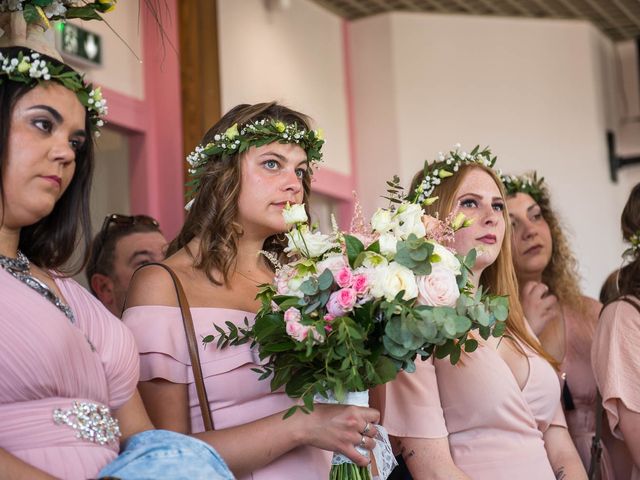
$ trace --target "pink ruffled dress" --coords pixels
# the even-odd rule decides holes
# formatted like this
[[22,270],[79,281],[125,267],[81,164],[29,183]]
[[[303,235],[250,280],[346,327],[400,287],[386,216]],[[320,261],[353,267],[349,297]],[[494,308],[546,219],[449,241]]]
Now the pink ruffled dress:
[[509,367],[494,348],[481,343],[476,351],[463,357],[460,364],[452,366],[448,359],[422,362],[418,361],[416,373],[400,373],[396,380],[376,389],[372,396],[376,406],[381,409],[382,423],[393,437],[440,438],[447,436],[455,465],[475,480],[556,480],[545,450],[543,435],[550,425],[566,426],[560,403],[560,387],[557,375],[549,364],[535,353],[526,350],[529,363],[529,376],[522,391]]
[[77,438],[75,429],[67,425],[55,423],[53,414],[56,409],[69,410],[76,401],[106,406],[113,410],[123,405],[135,392],[139,369],[138,357],[133,337],[117,318],[110,314],[92,295],[71,279],[57,279],[56,283],[74,313],[76,320],[75,325],[53,304],[38,293],[0,268],[0,400],[0,447],[28,463],[57,477],[65,479],[85,479],[95,477],[101,469],[118,455],[119,445],[118,441],[104,445]]
[[[603,310],[594,336],[591,353],[591,358],[594,375],[603,400],[603,405],[611,432],[615,438],[625,441],[619,426],[619,406],[621,401],[629,410],[640,414],[640,357],[637,350],[640,343],[640,312],[630,304],[625,301],[618,301],[609,305]],[[631,462],[627,450],[609,452],[612,457],[626,458]],[[635,465],[631,475],[631,480],[640,480],[640,469]],[[640,305],[640,301],[632,299],[636,304]]]
[[[249,344],[219,349],[213,343],[204,347],[200,344],[200,359],[214,425],[217,430],[239,426],[287,410],[295,403],[283,392],[271,393],[269,380],[258,381],[259,375],[251,369],[259,366],[257,354],[251,349]],[[162,379],[175,383],[187,384],[192,433],[202,432],[204,428],[194,381],[181,314],[179,308],[164,306],[136,306],[124,311],[123,321],[133,331],[140,353],[140,381]],[[331,453],[308,446],[300,446],[275,460],[270,464],[242,478],[244,479],[265,480],[278,480],[292,478],[327,480],[330,467]],[[202,307],[192,307],[191,311],[197,339],[215,333],[214,323],[224,327],[225,321],[230,321],[239,326],[244,326],[245,317],[252,322],[256,314],[232,309]]]

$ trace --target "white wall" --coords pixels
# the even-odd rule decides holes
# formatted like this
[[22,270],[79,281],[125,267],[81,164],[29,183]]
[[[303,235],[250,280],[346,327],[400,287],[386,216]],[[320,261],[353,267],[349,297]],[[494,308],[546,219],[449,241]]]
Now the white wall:
[[343,174],[350,174],[351,168],[349,155],[347,110],[342,37],[342,19],[307,0],[288,1],[288,7],[269,11],[265,6],[267,2],[260,0],[218,0],[218,16],[222,110],[226,111],[240,103],[254,103],[276,100],[311,116],[318,126],[324,129],[326,140],[324,151],[325,167]]
[[[142,63],[137,59],[136,54],[143,62],[142,53],[142,27],[139,15],[139,1],[128,0],[118,2],[114,10],[103,15],[108,24],[96,21],[85,22],[78,20],[71,20],[89,31],[102,35],[103,63],[102,67],[91,69],[79,68],[87,73],[87,78],[99,84],[123,94],[139,99],[144,99],[144,85]],[[166,45],[168,54],[175,55],[168,45]],[[118,33],[123,39],[118,38],[114,32]],[[135,54],[130,51],[127,44]]]
[[623,246],[619,238],[618,217],[630,188],[627,179],[614,186],[609,180],[605,138],[605,128],[615,125],[619,112],[615,99],[614,45],[588,23],[579,21],[524,19],[429,14],[392,13],[352,22],[349,28],[352,88],[354,92],[355,137],[359,193],[369,212],[385,202],[376,199],[384,190],[384,181],[394,173],[400,174],[406,185],[425,159],[431,159],[457,142],[469,149],[478,144],[491,146],[503,171],[513,174],[536,168],[548,180],[555,205],[565,223],[580,261],[585,290],[589,295],[596,295],[606,275],[619,265]]

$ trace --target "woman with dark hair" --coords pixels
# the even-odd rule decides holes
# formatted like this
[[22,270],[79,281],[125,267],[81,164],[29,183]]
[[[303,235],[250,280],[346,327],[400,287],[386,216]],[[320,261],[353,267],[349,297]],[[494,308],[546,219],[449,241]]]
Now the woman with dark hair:
[[[518,287],[511,257],[510,229],[502,184],[492,167],[495,159],[485,152],[465,154],[457,150],[428,165],[416,174],[411,185],[411,192],[438,200],[424,207],[426,215],[443,219],[463,215],[468,226],[451,233],[450,246],[463,256],[473,248],[479,253],[468,277],[474,288],[509,297],[509,311],[503,338],[473,336],[478,342],[478,348],[469,356],[463,355],[458,365],[452,366],[448,359],[430,359],[416,363],[416,371],[410,374],[400,373],[396,379],[375,390],[371,405],[380,406],[382,422],[414,479],[444,478],[451,479],[500,480],[583,479],[587,476],[569,436],[560,404],[560,386],[550,358],[527,326],[518,298]],[[425,220],[428,229],[431,222],[427,216]]]
[[77,247],[77,238],[90,239],[88,200],[93,163],[93,132],[100,123],[103,103],[96,90],[85,84],[77,73],[53,58],[20,47],[0,49],[0,332],[0,448],[0,478],[50,478],[47,474],[72,479],[93,477],[119,453],[119,441],[152,427],[135,389],[138,376],[138,358],[132,335],[87,292],[71,279],[62,267]]
[[633,464],[631,480],[640,479],[640,390],[638,382],[640,375],[640,356],[637,349],[640,344],[640,184],[636,184],[632,191],[622,213],[621,224],[623,238],[632,245],[625,253],[628,263],[620,269],[618,280],[618,296],[603,309],[594,337],[591,360],[594,374],[602,399],[602,403],[611,433],[627,446]]
[[[203,143],[188,158],[194,176],[193,197],[185,224],[169,248],[165,264],[174,272],[183,286],[193,320],[207,399],[200,405],[175,287],[169,273],[160,266],[147,266],[138,270],[132,281],[123,320],[133,331],[141,354],[141,394],[155,426],[193,435],[215,446],[237,477],[259,479],[303,478],[324,480],[328,477],[331,454],[322,450],[339,451],[363,466],[369,461],[355,450],[355,445],[373,448],[378,412],[373,409],[332,405],[317,405],[310,415],[298,413],[284,420],[283,415],[294,403],[283,391],[271,393],[269,381],[264,381],[253,371],[259,360],[248,344],[219,349],[213,343],[205,349],[199,340],[212,331],[213,324],[224,326],[232,323],[240,327],[253,319],[260,306],[258,285],[273,282],[274,270],[262,253],[283,260],[286,226],[281,212],[287,204],[299,204],[308,200],[312,165],[321,159],[322,139],[309,126],[306,116],[275,103],[239,105],[227,113],[204,136]],[[201,410],[210,411],[214,430],[207,428]]]

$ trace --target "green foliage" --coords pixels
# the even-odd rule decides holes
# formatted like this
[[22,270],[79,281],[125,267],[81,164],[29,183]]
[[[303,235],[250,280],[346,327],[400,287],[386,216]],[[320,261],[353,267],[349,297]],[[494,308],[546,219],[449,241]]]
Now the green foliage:
[[419,238],[414,234],[410,234],[406,240],[398,242],[396,254],[394,260],[398,263],[412,270],[417,275],[429,275],[431,272],[431,264],[430,259],[434,250],[433,244],[424,238]]

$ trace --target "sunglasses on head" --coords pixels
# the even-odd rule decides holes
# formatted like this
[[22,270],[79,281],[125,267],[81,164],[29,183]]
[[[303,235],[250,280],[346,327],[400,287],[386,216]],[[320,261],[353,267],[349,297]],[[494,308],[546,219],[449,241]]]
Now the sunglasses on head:
[[159,229],[159,225],[158,221],[151,217],[146,215],[132,215],[134,216],[119,214],[112,214],[105,217],[101,230],[101,236],[104,238],[111,226],[124,227],[132,226],[138,224],[151,226]]

